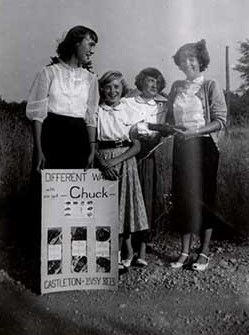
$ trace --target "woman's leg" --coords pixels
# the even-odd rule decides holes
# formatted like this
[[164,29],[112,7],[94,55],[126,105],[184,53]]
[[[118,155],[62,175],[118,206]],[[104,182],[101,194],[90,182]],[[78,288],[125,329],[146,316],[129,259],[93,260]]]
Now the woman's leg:
[[119,234],[119,245],[118,258],[118,262],[121,263],[121,253],[123,241],[123,235],[121,234]]
[[125,234],[124,239],[125,244],[126,248],[126,253],[127,251],[126,257],[122,262],[123,265],[128,268],[129,267],[130,267],[132,262],[133,256],[133,250],[131,240],[131,234]]
[[138,253],[138,258],[140,258],[144,260],[145,260],[146,252],[146,242],[142,240],[140,244],[139,255]]
[[188,257],[190,251],[192,239],[192,234],[190,233],[186,233],[188,234],[184,234],[181,236],[182,244],[181,254],[178,260],[178,262],[184,263]]
[[149,230],[147,229],[138,232],[139,241],[138,258],[141,259],[145,260],[146,254],[146,246],[148,241],[149,235]]
[[200,253],[196,262],[198,264],[206,265],[205,269],[208,264],[209,247],[212,234],[213,230],[213,224],[216,218],[214,214],[215,210],[215,202],[216,186],[218,165],[219,157],[219,153],[216,146],[211,138],[202,138],[202,161],[200,165],[201,166],[202,184],[202,200],[204,204],[202,208],[202,223],[200,231]]
[[200,236],[201,242],[200,252],[197,259],[195,263],[192,264],[192,269],[198,271],[202,271],[206,270],[209,264],[209,260],[208,256],[209,250],[209,246],[211,238],[212,232],[212,228],[202,229]]
[[124,265],[122,264],[122,260],[121,253],[123,241],[123,234],[119,234],[119,244],[118,259],[118,269],[120,270],[124,270]]
[[203,230],[202,230],[200,234],[200,240],[201,244],[200,249],[200,254],[199,254],[197,262],[201,264],[206,264],[207,262],[207,258],[201,254],[208,256],[209,252],[209,247],[212,234],[213,229],[212,228],[208,228]]
[[119,234],[119,250],[120,252],[122,248],[123,238],[123,234]]
[[191,233],[186,233],[188,234],[184,234],[181,236],[182,240],[182,245],[181,254],[177,261],[175,262],[171,262],[171,267],[174,268],[180,268],[185,264],[188,259],[190,248],[191,247],[192,235]]
[[124,238],[125,246],[126,246],[126,250],[127,254],[126,259],[130,260],[131,258],[132,260],[133,254],[133,250],[131,240],[131,234],[127,234]]

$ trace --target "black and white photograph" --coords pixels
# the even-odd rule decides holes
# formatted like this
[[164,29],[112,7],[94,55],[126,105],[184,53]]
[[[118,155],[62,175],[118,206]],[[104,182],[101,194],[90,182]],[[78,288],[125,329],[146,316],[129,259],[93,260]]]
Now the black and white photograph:
[[0,7],[0,327],[0,335],[249,335],[249,38],[249,0],[41,0],[0,0]]

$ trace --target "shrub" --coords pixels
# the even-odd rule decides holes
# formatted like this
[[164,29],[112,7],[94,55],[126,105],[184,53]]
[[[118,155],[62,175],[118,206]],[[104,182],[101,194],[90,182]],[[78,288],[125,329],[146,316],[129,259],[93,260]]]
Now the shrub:
[[16,197],[21,196],[26,193],[29,185],[32,155],[32,137],[30,123],[25,115],[25,102],[20,104],[14,103],[10,103],[8,104],[2,101],[0,107],[0,183],[0,200],[1,200],[11,197]]
[[218,208],[226,222],[232,225],[233,227],[242,232],[249,232],[249,224],[248,220],[249,214],[249,208],[248,204],[249,194],[249,171],[248,167],[249,163],[249,128],[241,127],[237,127],[231,129],[228,135],[220,142],[220,161],[218,177],[218,187],[217,200]]

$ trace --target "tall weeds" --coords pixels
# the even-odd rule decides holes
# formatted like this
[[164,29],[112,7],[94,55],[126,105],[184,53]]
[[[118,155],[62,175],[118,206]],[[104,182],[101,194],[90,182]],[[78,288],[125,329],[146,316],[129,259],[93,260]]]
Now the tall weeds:
[[[220,160],[218,176],[217,201],[217,209],[224,221],[231,225],[238,230],[244,232],[249,232],[249,207],[248,203],[249,195],[249,127],[243,127],[231,128],[228,135],[220,142]],[[5,106],[6,108],[1,107],[0,112],[0,203],[7,200],[21,198],[26,196],[29,188],[32,156],[32,136],[30,123],[25,116],[25,103]],[[163,225],[167,224],[164,214],[165,208],[165,194],[171,192],[172,156],[172,138],[166,138],[156,152],[157,169],[158,173],[157,180],[157,197],[155,201],[157,222],[155,223],[156,231],[160,231]]]
[[232,128],[229,132],[228,136],[224,137],[220,144],[220,163],[218,177],[217,204],[222,216],[223,216],[226,221],[238,230],[242,232],[249,232],[249,207],[248,203],[249,195],[249,126],[243,127]]
[[25,115],[25,105],[18,105],[19,108],[8,109],[1,108],[0,113],[0,201],[7,200],[5,199],[20,197],[26,194],[29,184],[31,167],[32,149],[32,137],[30,124]]

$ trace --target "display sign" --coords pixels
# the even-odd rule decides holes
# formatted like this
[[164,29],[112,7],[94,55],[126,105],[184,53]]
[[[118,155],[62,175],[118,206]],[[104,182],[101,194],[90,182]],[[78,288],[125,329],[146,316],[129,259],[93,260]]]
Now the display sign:
[[118,181],[104,180],[99,170],[95,169],[79,170],[52,170],[44,169],[42,173],[42,205],[41,272],[41,294],[45,293],[72,290],[99,289],[117,289],[118,281]]

